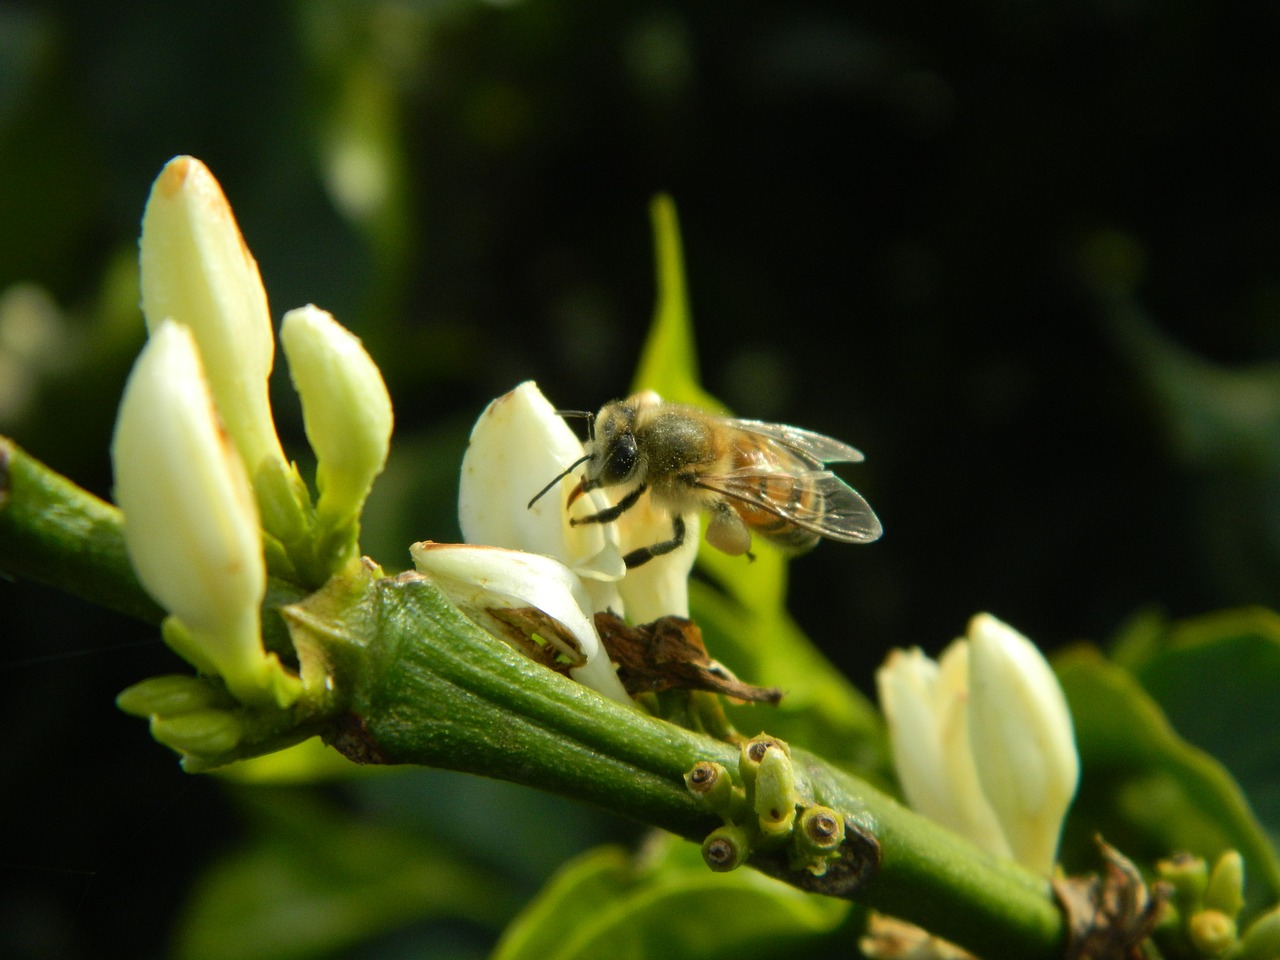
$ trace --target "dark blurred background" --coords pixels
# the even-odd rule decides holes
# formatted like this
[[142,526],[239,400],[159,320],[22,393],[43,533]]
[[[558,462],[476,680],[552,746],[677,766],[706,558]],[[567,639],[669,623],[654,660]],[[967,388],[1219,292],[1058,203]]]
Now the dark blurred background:
[[[1050,648],[1080,637],[1103,641],[1136,611],[1153,605],[1177,616],[1243,603],[1274,604],[1280,591],[1280,191],[1280,75],[1275,64],[1280,7],[1140,0],[693,4],[584,0],[159,3],[6,1],[0,8],[0,431],[100,495],[109,495],[108,439],[121,386],[143,337],[136,290],[136,235],[151,179],[178,152],[200,156],[220,179],[261,268],[275,315],[314,301],[362,336],[386,375],[397,409],[397,448],[367,517],[365,550],[389,567],[406,566],[409,541],[456,538],[456,470],[470,423],[489,399],[530,377],[561,407],[591,408],[626,391],[653,306],[649,198],[668,190],[679,205],[704,384],[741,415],[813,427],[861,447],[868,462],[845,473],[879,511],[887,534],[873,547],[824,546],[792,566],[791,610],[809,635],[865,689],[889,646],[919,644],[933,653],[987,608]],[[151,630],[26,583],[0,583],[0,707],[6,733],[0,795],[0,953],[22,957],[164,957],[197,875],[251,832],[244,796],[208,778],[189,778],[111,698],[139,677],[180,668]],[[524,808],[539,849],[498,857],[451,827],[456,856],[499,873],[518,903],[573,849],[627,831],[606,817],[530,795],[484,794],[483,782],[423,773],[379,790],[356,784],[329,798],[346,809],[391,808],[410,820],[449,809]],[[339,956],[484,955],[506,914],[398,932]],[[289,451],[306,451],[283,369],[276,410]]]

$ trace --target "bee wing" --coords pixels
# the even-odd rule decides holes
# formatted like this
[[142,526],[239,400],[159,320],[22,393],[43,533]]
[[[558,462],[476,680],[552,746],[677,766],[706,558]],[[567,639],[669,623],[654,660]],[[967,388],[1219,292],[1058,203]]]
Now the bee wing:
[[[753,469],[718,475],[704,475],[698,478],[698,485],[733,500],[754,506],[820,536],[843,542],[858,543],[872,542],[882,535],[882,527],[876,515],[864,498],[835,475],[827,471],[817,470],[783,474]],[[776,481],[781,476],[801,481],[814,496],[810,504],[782,500],[768,495],[769,481]]]
[[759,436],[781,446],[794,457],[813,467],[820,467],[828,463],[859,462],[864,460],[863,454],[852,446],[824,435],[788,425],[746,419],[726,418],[727,426]]

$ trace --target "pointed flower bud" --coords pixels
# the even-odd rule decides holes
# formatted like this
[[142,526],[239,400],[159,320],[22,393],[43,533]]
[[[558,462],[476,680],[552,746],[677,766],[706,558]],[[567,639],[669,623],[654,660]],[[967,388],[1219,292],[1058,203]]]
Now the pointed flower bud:
[[602,645],[592,619],[591,599],[579,578],[559,561],[540,555],[492,547],[421,542],[410,547],[417,570],[426,575],[467,617],[498,637],[507,636],[511,619],[503,611],[534,609],[551,622],[539,632],[543,640],[561,647],[575,665],[569,668],[571,677],[607,696],[624,703],[631,703]]
[[192,333],[188,328],[170,322],[160,324],[137,360],[125,388],[112,445],[116,500],[123,512],[126,550],[143,586],[181,625],[171,635],[184,638],[178,652],[199,668],[220,675],[237,700],[287,702],[296,696],[296,678],[286,676],[275,657],[262,649],[258,617],[266,583],[258,516],[243,464],[219,425]]
[[379,370],[357,338],[341,326],[326,312],[311,305],[286,313],[281,331],[281,343],[288,359],[291,378],[300,397],[307,437],[317,458],[318,520],[323,527],[338,528],[357,520],[373,482],[387,462],[393,418],[390,398]]
[[210,387],[227,430],[248,469],[250,480],[255,481],[266,459],[285,462],[272,419],[268,395],[268,379],[273,363],[273,337],[265,292],[256,263],[247,248],[221,188],[208,169],[196,158],[181,156],[170,161],[154,183],[144,214],[140,247],[142,307],[152,335],[165,320],[174,320],[192,329],[210,379]]
[[897,776],[911,808],[960,834],[997,856],[1011,857],[1011,851],[999,823],[980,786],[969,740],[967,693],[969,650],[964,642],[953,643],[936,662],[918,648],[892,651],[876,675],[879,696],[887,721]]
[[1204,894],[1204,906],[1215,909],[1234,919],[1244,907],[1244,861],[1242,856],[1237,850],[1229,849],[1221,854],[1210,874]]
[[888,722],[896,767],[907,800],[916,810],[954,829],[997,856],[1009,856],[1044,876],[1052,871],[1063,818],[1073,796],[1078,778],[1078,759],[1066,700],[1047,662],[1029,640],[987,613],[972,619],[967,640],[955,641],[937,664],[918,650],[893,652],[876,676],[880,697]]
[[988,613],[973,617],[968,632],[971,651],[970,680],[970,739],[982,787],[1003,827],[1015,859],[1044,876],[1052,872],[1063,820],[1075,792],[1079,776],[1079,762],[1069,710],[1061,687],[1047,661],[1030,640]]

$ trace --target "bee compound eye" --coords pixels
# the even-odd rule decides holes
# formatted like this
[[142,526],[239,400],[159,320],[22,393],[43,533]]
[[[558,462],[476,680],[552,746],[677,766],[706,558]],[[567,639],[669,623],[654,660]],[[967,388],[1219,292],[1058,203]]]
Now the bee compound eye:
[[635,467],[637,459],[637,445],[633,434],[626,433],[618,436],[608,453],[604,467],[603,476],[605,484],[611,484],[626,481]]

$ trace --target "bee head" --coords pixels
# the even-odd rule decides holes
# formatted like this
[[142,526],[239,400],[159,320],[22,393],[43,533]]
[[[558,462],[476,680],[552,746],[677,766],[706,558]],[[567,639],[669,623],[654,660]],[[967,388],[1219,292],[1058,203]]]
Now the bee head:
[[602,409],[596,419],[591,444],[591,455],[588,461],[582,485],[585,491],[622,484],[634,480],[643,480],[642,463],[634,431],[638,406],[632,400],[611,402]]

